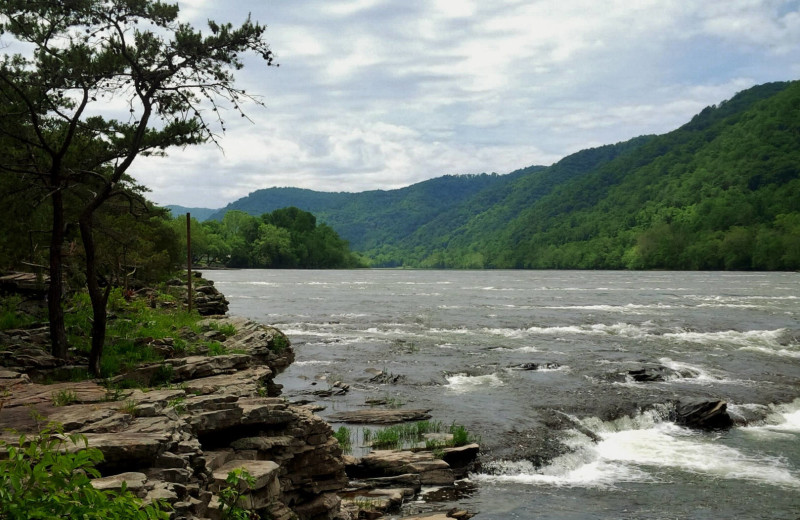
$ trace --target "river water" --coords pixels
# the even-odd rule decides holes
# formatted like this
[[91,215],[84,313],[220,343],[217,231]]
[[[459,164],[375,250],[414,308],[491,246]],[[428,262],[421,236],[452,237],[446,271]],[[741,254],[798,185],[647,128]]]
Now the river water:
[[[800,273],[731,273],[548,271],[408,271],[404,270],[292,271],[214,271],[208,275],[231,302],[230,312],[278,327],[290,337],[298,359],[279,379],[289,400],[312,399],[327,407],[320,415],[363,407],[368,399],[382,399],[395,406],[430,409],[435,420],[460,423],[482,438],[484,466],[464,483],[460,495],[441,498],[479,513],[475,519],[551,519],[640,518],[652,519],[800,518]],[[723,398],[741,425],[726,432],[696,432],[667,421],[666,405],[682,397]],[[667,367],[672,375],[662,382],[636,383],[626,373],[645,366]],[[347,394],[323,398],[311,395],[316,390],[332,390],[336,380],[351,385]],[[578,427],[550,431],[553,412],[566,414]],[[554,458],[537,456],[554,439],[570,449]],[[422,501],[408,506],[408,510],[443,507]],[[391,382],[370,382],[378,370]],[[522,365],[533,363],[540,369],[523,371]]]

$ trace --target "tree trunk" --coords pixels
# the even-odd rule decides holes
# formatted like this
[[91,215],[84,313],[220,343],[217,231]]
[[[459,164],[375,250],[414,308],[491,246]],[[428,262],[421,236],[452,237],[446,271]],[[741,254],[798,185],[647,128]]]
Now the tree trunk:
[[89,359],[89,372],[96,377],[100,377],[100,363],[104,347],[107,321],[107,302],[110,291],[110,284],[106,287],[105,291],[101,288],[98,278],[96,266],[95,247],[93,236],[92,216],[82,216],[79,223],[82,240],[85,252],[86,264],[87,286],[92,305],[93,319],[91,334],[91,347]]
[[67,343],[64,318],[64,312],[62,304],[63,290],[63,244],[65,233],[65,225],[63,201],[61,190],[55,190],[51,196],[52,210],[52,228],[50,244],[49,264],[48,310],[51,345],[51,354],[55,357],[62,359],[67,359]]

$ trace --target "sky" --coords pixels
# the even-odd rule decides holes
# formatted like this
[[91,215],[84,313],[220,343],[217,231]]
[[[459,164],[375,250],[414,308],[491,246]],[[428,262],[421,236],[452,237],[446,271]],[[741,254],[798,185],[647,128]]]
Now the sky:
[[359,191],[398,188],[447,174],[504,173],[535,164],[549,165],[570,154],[586,148],[628,140],[639,135],[667,133],[685,123],[706,106],[716,104],[755,84],[800,79],[800,0],[491,0],[178,0],[182,19],[204,29],[208,19],[239,24],[248,16],[267,26],[266,38],[281,67],[267,67],[253,56],[236,75],[238,85],[261,98],[265,106],[245,105],[250,120],[232,116],[219,143],[171,150],[166,158],[138,158],[132,169],[133,176],[151,189],[150,199],[160,204],[218,208],[261,188],[290,186],[325,191]]

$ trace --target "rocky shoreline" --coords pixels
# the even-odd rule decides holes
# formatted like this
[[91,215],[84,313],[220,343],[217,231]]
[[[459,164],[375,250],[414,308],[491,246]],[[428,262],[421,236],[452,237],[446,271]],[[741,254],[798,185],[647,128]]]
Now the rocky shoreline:
[[[206,334],[216,334],[221,326],[233,326],[237,333],[227,338],[218,337],[229,354],[167,358],[163,363],[143,365],[121,377],[144,384],[167,371],[169,384],[157,388],[110,391],[93,381],[46,384],[38,382],[66,368],[44,351],[46,329],[4,332],[0,385],[3,395],[0,410],[0,428],[14,430],[16,434],[4,433],[2,440],[13,445],[21,433],[33,434],[47,423],[60,423],[65,433],[84,435],[90,446],[103,452],[104,460],[98,467],[103,477],[93,481],[94,487],[119,490],[123,484],[146,503],[157,499],[170,505],[173,519],[221,519],[219,494],[230,471],[244,468],[256,481],[243,497],[242,505],[268,518],[305,520],[374,518],[399,510],[402,503],[416,496],[424,485],[453,486],[478,453],[478,445],[444,449],[437,459],[431,452],[375,451],[361,459],[344,456],[329,424],[314,414],[312,405],[294,405],[280,397],[280,387],[273,378],[295,359],[289,340],[277,329],[238,318],[217,316],[206,320]],[[438,512],[429,518],[469,518],[467,511]],[[56,403],[56,396],[70,396],[65,403]]]

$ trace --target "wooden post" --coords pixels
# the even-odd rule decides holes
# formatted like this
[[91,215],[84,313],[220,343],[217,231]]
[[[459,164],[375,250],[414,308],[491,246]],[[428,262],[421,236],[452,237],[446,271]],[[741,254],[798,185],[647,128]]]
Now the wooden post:
[[187,276],[188,312],[192,313],[192,302],[193,298],[192,289],[192,266],[191,243],[191,215],[187,211],[186,215],[187,235],[186,239],[187,245]]

